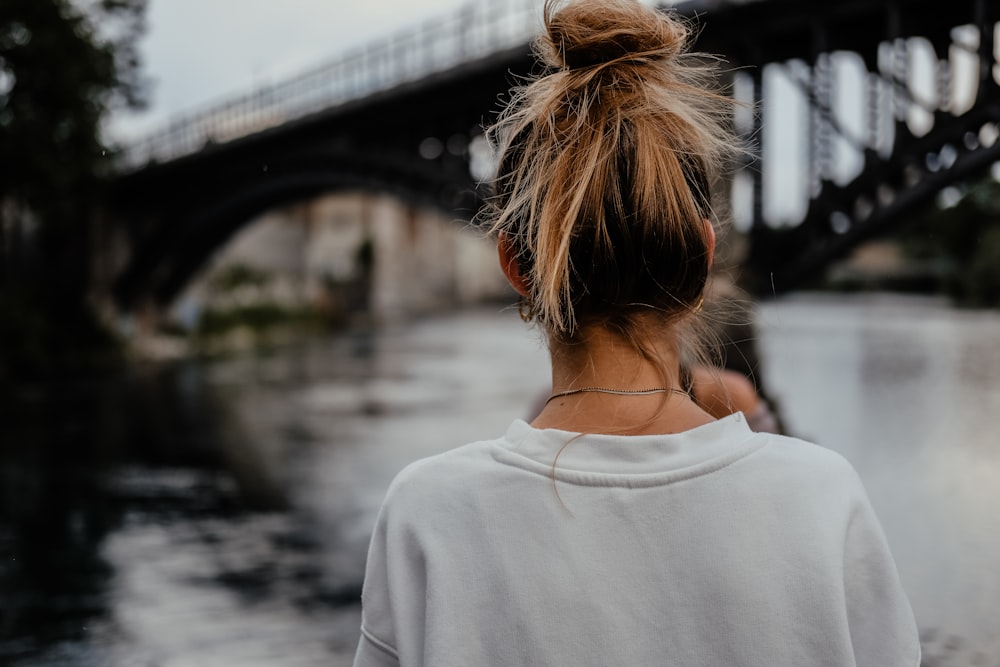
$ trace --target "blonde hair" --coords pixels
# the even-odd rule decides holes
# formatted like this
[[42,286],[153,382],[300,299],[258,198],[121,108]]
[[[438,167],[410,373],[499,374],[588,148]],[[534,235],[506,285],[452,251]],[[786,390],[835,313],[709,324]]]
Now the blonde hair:
[[708,188],[724,162],[739,146],[730,129],[732,101],[716,87],[717,60],[685,52],[692,32],[682,21],[633,0],[547,0],[544,10],[545,32],[535,40],[534,51],[546,70],[512,92],[512,100],[488,134],[500,155],[493,196],[484,214],[492,232],[504,234],[513,242],[535,316],[551,335],[571,341],[582,326],[595,321],[614,326],[629,338],[636,338],[638,321],[651,311],[670,322],[699,309],[710,265],[708,220],[714,220]]

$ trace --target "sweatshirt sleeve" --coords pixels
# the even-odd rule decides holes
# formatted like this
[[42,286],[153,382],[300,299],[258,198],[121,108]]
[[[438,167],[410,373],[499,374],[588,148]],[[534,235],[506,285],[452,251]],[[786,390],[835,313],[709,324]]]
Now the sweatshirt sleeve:
[[854,506],[847,526],[844,571],[848,624],[857,667],[919,667],[921,656],[917,626],[879,522],[859,481],[860,496]]
[[419,473],[429,458],[411,464],[398,474],[389,487],[375,523],[368,554],[362,594],[361,638],[354,662],[355,667],[419,664],[424,652],[426,633],[425,619],[427,595],[427,581],[425,547],[421,522],[427,515],[426,498],[433,483]]
[[390,648],[379,644],[376,640],[368,636],[362,628],[362,633],[353,663],[354,667],[397,667],[399,664],[397,656],[392,652]]
[[387,556],[387,509],[384,504],[379,513],[370,543],[362,594],[362,612],[361,635],[354,661],[354,667],[390,667],[399,665],[393,621],[392,606],[389,591]]

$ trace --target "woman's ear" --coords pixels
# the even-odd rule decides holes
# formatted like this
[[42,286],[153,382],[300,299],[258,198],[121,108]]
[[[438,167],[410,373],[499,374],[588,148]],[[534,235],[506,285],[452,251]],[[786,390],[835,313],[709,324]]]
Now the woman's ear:
[[528,279],[523,275],[518,259],[518,255],[514,247],[514,243],[506,233],[502,232],[498,235],[497,245],[500,265],[508,281],[518,294],[525,297],[529,295]]

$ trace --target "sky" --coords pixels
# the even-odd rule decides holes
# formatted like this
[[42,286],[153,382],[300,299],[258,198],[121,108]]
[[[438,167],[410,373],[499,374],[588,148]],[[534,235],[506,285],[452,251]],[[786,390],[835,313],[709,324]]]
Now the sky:
[[108,131],[112,137],[123,139],[142,135],[166,123],[171,116],[278,81],[319,64],[378,37],[388,36],[450,13],[465,4],[465,0],[280,0],[150,0],[147,12],[147,31],[140,39],[143,70],[149,82],[148,109],[140,113],[118,113],[112,120]]

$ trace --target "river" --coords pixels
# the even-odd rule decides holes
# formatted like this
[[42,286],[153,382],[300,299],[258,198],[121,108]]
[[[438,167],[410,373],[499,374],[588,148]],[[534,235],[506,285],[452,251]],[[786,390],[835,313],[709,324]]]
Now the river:
[[[137,367],[123,377],[65,386],[58,400],[27,397],[26,407],[6,420],[0,500],[0,663],[20,667],[91,666],[308,666],[349,664],[358,633],[360,588],[368,535],[384,490],[395,472],[411,460],[503,431],[511,419],[522,416],[548,382],[546,353],[536,334],[526,329],[512,309],[486,307],[372,329],[362,328],[224,358]],[[1000,312],[958,311],[934,299],[874,295],[846,297],[809,294],[763,304],[757,314],[763,379],[776,398],[790,431],[843,453],[858,468],[884,526],[920,625],[926,665],[994,665],[1000,658],[1000,442],[995,424],[1000,408]]]

